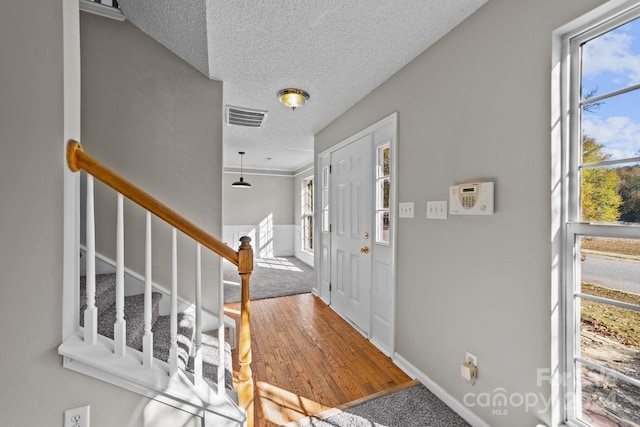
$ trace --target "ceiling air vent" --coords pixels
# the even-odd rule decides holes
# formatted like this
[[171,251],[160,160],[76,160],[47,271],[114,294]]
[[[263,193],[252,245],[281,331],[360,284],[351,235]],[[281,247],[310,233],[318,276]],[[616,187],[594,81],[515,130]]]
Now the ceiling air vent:
[[266,111],[255,110],[227,105],[226,108],[226,124],[232,125],[248,127],[261,128],[264,120],[268,112]]

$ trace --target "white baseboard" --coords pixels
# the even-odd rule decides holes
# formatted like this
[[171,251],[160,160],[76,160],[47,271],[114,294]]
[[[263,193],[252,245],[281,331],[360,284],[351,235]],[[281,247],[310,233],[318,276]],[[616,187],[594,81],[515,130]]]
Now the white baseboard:
[[432,380],[425,374],[396,352],[393,358],[395,364],[411,377],[417,379],[429,390],[470,424],[475,427],[488,427],[489,425],[476,414],[463,404],[448,393],[438,384]]
[[381,342],[375,338],[370,336],[369,338],[370,342],[384,354],[389,357],[392,357],[392,353],[390,349],[385,345]]

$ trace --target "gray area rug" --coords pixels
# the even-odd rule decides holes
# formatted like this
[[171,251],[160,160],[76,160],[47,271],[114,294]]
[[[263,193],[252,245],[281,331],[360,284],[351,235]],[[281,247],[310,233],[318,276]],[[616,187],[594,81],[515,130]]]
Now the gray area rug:
[[387,396],[377,398],[356,406],[344,412],[334,415],[322,420],[314,419],[304,427],[314,426],[321,427],[438,427],[456,427],[469,426],[468,423],[421,384]]
[[[255,259],[254,270],[250,278],[250,299],[254,300],[306,293],[312,290],[315,278],[313,268],[293,257],[278,257],[274,258]],[[223,264],[224,298],[225,303],[240,301],[241,293],[241,280],[236,266],[226,261]]]

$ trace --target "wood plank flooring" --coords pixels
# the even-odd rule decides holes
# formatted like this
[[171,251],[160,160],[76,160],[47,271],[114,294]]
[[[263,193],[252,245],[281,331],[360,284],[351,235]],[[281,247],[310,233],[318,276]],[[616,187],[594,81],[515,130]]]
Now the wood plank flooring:
[[[311,293],[277,298],[251,301],[253,368],[255,387],[255,425],[264,427],[279,426],[368,396],[407,382],[410,378],[322,301]],[[239,329],[239,303],[225,304],[225,313],[236,320]],[[237,376],[237,349],[233,353],[234,369]]]

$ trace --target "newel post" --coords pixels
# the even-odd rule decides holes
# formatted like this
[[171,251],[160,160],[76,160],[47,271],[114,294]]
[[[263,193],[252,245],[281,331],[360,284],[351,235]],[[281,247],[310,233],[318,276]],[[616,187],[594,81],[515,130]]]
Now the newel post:
[[253,270],[253,250],[250,243],[251,238],[247,236],[240,237],[241,244],[238,253],[238,270],[241,277],[242,288],[241,289],[241,315],[239,349],[239,363],[240,367],[238,377],[239,381],[238,388],[239,405],[246,410],[247,416],[247,427],[253,427],[254,419],[254,393],[253,376],[251,366],[252,359],[251,348],[250,305],[250,294],[249,283],[251,274]]

